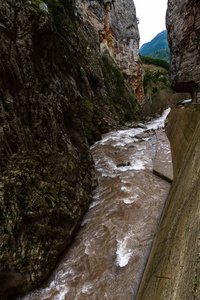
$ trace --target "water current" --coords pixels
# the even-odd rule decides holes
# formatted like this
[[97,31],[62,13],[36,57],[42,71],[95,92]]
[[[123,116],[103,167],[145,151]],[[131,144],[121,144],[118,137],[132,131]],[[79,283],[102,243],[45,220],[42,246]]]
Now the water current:
[[48,281],[41,288],[17,299],[30,300],[102,300],[106,299],[113,300],[135,299],[139,285],[161,214],[169,189],[170,184],[162,179],[155,176],[152,172],[156,146],[156,136],[152,129],[156,129],[164,126],[164,121],[169,111],[167,109],[161,117],[146,124],[148,132],[143,128],[134,128],[112,132],[104,135],[102,139],[94,144],[91,148],[98,179],[98,186],[93,193],[93,201],[83,220],[82,225],[73,243],[62,258],[59,264]]

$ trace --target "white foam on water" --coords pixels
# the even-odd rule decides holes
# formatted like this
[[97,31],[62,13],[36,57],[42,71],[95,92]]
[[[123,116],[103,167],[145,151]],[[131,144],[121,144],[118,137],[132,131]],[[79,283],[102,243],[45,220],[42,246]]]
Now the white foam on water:
[[125,267],[128,263],[133,253],[131,249],[127,247],[127,243],[130,238],[131,237],[127,236],[122,240],[117,240],[117,249],[116,253],[117,257],[116,260],[116,264],[121,267]]
[[[42,288],[28,294],[24,297],[23,296],[23,300],[31,300],[36,298],[34,297],[40,297],[42,293],[42,299],[45,300],[45,299],[64,300],[67,298],[65,297],[69,290],[64,283],[64,285],[63,285],[57,282],[57,280],[52,280],[49,286],[49,287],[42,289]],[[63,271],[59,271],[58,274],[59,272],[58,278],[63,275]],[[20,297],[16,299],[21,299]],[[54,291],[53,295],[52,292],[52,291]],[[56,294],[55,296],[55,292],[56,290]]]
[[130,190],[130,189],[124,186],[122,186],[121,189],[121,191],[124,191],[129,192]]
[[88,284],[84,284],[82,287],[82,293],[86,294],[87,293],[89,292],[92,286]]
[[131,204],[135,202],[135,200],[140,196],[136,194],[135,195],[128,198],[129,199],[124,199],[124,203],[127,204]]
[[90,249],[91,247],[90,243],[87,241],[84,242],[85,246],[85,253],[88,255],[92,254],[91,253]]
[[115,171],[118,170],[124,172],[132,170],[144,170],[145,168],[145,166],[147,162],[142,160],[143,159],[134,159],[130,166],[123,166],[119,167],[115,166]]
[[81,223],[81,227],[82,227],[91,220],[88,218],[89,219],[86,218],[85,217]]
[[96,206],[102,202],[100,201],[92,201],[90,205],[89,204],[89,209],[91,209],[95,207]]
[[134,162],[134,167],[133,165],[134,169],[135,170],[140,170],[145,169],[145,165],[144,161],[143,161],[139,159]]
[[120,142],[116,142],[118,143],[114,144],[114,147],[124,147],[125,145],[125,143]]
[[[76,295],[74,299],[74,300],[78,300],[82,299],[83,295],[80,294],[84,294],[84,299],[89,299],[88,297],[91,291],[92,287],[92,286],[93,285],[89,284],[86,283],[81,286],[83,287],[78,288],[77,293],[76,291]],[[68,298],[64,299],[67,300],[67,299]],[[81,299],[80,297],[81,295]],[[88,298],[85,298],[86,297]]]
[[58,300],[64,300],[67,298],[65,297],[67,292],[68,292],[68,289],[67,289],[64,291],[60,291],[60,286],[59,289],[59,293]]
[[134,136],[144,131],[144,129],[138,128],[130,128],[132,129],[124,130],[120,130],[113,132],[108,133],[102,136],[102,140],[95,142],[90,148],[90,150],[100,146],[99,145],[105,146],[104,145],[108,143],[111,145],[112,143],[114,147],[122,147],[126,144],[130,142],[133,142]]
[[126,204],[130,204],[134,203],[135,200],[127,199],[125,199],[124,202]]
[[165,124],[165,120],[170,111],[170,108],[166,109],[163,113],[162,116],[156,119],[155,120],[148,123],[147,124],[147,128],[149,129],[153,129],[155,130],[160,128],[164,128]]

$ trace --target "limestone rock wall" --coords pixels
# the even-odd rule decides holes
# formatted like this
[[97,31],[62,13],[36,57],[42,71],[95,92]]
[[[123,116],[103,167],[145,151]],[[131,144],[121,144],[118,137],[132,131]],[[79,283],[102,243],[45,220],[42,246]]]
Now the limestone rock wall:
[[138,104],[132,87],[122,74],[118,66],[108,52],[100,53],[99,38],[92,24],[85,19],[78,13],[73,1],[29,0],[2,0],[0,4],[0,190],[0,299],[6,299],[8,295],[26,291],[37,286],[49,275],[59,256],[71,241],[91,200],[91,194],[94,183],[93,177],[93,164],[88,147],[110,128],[115,128],[126,121],[136,119],[139,112]]
[[171,56],[171,82],[172,86],[176,91],[181,92],[190,92],[195,102],[197,101],[200,102],[200,33],[200,9],[199,0],[181,0],[177,1],[173,0],[168,0],[168,7],[166,19],[166,23],[168,32],[168,38]]
[[96,1],[87,0],[83,1],[77,0],[77,7],[82,16],[90,22],[94,27],[99,37],[99,40],[101,52],[108,50],[110,54],[114,59],[119,67],[129,80],[136,93],[139,103],[143,103],[143,70],[139,55],[139,35],[134,2],[131,0],[126,1],[118,0],[106,1],[108,0],[94,0]]

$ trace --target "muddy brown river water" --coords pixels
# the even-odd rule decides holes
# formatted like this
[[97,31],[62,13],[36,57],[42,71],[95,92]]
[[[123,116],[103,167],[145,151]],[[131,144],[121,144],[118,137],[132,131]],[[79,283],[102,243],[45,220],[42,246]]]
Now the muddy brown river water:
[[[156,135],[151,131],[142,138],[136,137],[146,130],[142,128],[134,128],[109,133],[103,136],[102,140],[97,142],[90,148],[94,159],[99,186],[93,191],[93,201],[83,220],[82,225],[72,245],[67,251],[48,281],[43,287],[30,293],[23,297],[17,299],[30,300],[102,300],[106,299],[115,300],[131,300],[135,299],[137,291],[149,253],[166,198],[169,190],[170,184],[154,175],[152,171],[156,145]],[[163,127],[165,118],[169,111],[165,111],[162,117],[146,124],[149,130]]]

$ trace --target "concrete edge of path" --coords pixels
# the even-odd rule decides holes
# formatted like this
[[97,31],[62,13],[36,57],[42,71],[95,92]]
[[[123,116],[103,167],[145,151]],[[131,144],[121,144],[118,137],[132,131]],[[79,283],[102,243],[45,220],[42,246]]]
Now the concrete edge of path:
[[173,179],[173,169],[171,153],[171,149],[169,141],[164,130],[158,130],[157,132],[156,130],[157,143],[155,159],[154,158],[153,172],[154,174],[171,183],[172,183]]

